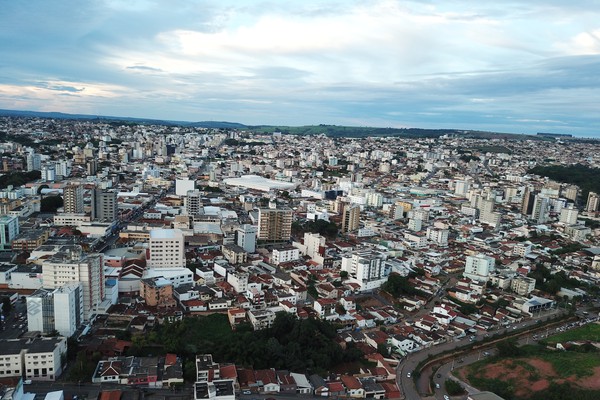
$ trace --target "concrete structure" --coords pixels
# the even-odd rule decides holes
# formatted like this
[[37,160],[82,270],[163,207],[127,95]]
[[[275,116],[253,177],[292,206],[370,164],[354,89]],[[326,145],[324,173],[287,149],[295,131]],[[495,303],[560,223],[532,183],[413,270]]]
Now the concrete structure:
[[300,258],[299,249],[291,246],[284,246],[282,247],[277,247],[273,248],[272,254],[272,258],[271,260],[273,264],[278,265],[287,262],[297,260]]
[[598,211],[600,204],[600,197],[597,193],[593,192],[589,192],[586,204],[585,210],[588,212],[594,212]]
[[254,253],[256,250],[256,241],[258,229],[256,225],[245,224],[236,229],[236,244],[244,249],[247,253]]
[[7,251],[12,249],[12,240],[16,238],[19,234],[19,222],[17,216],[2,215],[0,218],[0,251]]
[[65,213],[72,213],[76,214],[84,212],[84,206],[83,187],[78,184],[71,184],[66,186],[63,190],[63,208]]
[[102,190],[101,188],[96,188],[92,191],[91,212],[91,219],[100,221],[111,222],[117,219],[117,192],[115,191]]
[[195,190],[195,182],[194,180],[186,179],[177,179],[175,183],[175,194],[179,196],[183,196],[187,195],[188,191],[192,191]]
[[64,367],[62,359],[66,359],[67,347],[67,339],[64,337],[51,337],[49,338],[19,339],[10,339],[0,340],[0,377],[5,378],[13,377],[39,381],[54,381],[62,372]]
[[63,286],[52,291],[41,289],[27,297],[27,301],[28,331],[37,331],[47,334],[51,333],[56,330],[62,336],[69,337],[74,334],[83,321],[83,288],[80,282],[68,283]]
[[171,281],[162,277],[154,277],[156,278],[144,279],[141,280],[140,291],[140,295],[145,301],[148,306],[155,307],[163,307],[167,308],[176,306],[176,302],[173,296],[173,285]]
[[351,204],[345,204],[343,207],[342,218],[342,222],[341,233],[347,234],[358,229],[360,221],[360,205]]
[[199,215],[203,213],[202,195],[199,190],[191,190],[186,193],[184,199],[184,203],[185,213],[190,216]]
[[147,265],[154,268],[171,267],[185,267],[186,263],[185,256],[183,232],[179,229],[154,229],[150,231],[149,244],[149,257],[147,260]]
[[474,256],[467,256],[463,276],[479,282],[484,282],[488,280],[490,273],[495,270],[495,262],[494,258],[481,254]]
[[341,270],[348,272],[349,280],[360,285],[360,291],[372,290],[381,286],[386,281],[390,271],[383,262],[385,258],[383,254],[370,250],[361,250],[342,256],[342,261]]
[[511,290],[520,295],[525,296],[532,292],[535,288],[535,284],[536,282],[534,278],[523,276],[519,276],[514,278],[511,282]]
[[102,254],[83,254],[82,250],[80,246],[64,246],[63,249],[42,263],[42,267],[43,287],[47,289],[56,289],[61,287],[68,283],[77,282],[81,282],[83,289],[83,297],[84,319],[88,320],[92,315],[96,313],[98,308],[103,301],[105,288],[104,273]]
[[268,241],[289,241],[291,236],[292,214],[292,210],[289,208],[278,208],[273,204],[268,208],[263,208],[259,209],[258,238],[259,240]]

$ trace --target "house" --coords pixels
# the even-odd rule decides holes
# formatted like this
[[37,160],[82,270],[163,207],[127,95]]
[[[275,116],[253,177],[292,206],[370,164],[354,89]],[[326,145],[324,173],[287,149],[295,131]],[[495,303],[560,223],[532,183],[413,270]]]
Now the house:
[[294,379],[288,371],[277,371],[276,373],[279,385],[280,385],[280,392],[285,393],[297,393],[297,385]]
[[341,381],[336,381],[332,382],[327,382],[328,392],[330,397],[337,397],[344,396],[346,393],[345,388]]
[[329,389],[324,379],[320,376],[316,374],[314,374],[309,376],[309,380],[314,390],[314,395],[320,397],[328,397],[329,395]]
[[352,398],[365,398],[365,392],[360,381],[356,377],[347,375],[342,375],[341,380],[345,387],[347,395]]
[[259,387],[259,391],[263,393],[278,393],[280,390],[280,386],[274,369],[265,369],[263,370],[256,370],[255,372],[256,382]]
[[297,394],[311,394],[313,391],[313,387],[312,385],[306,376],[307,375],[292,372],[290,375],[294,380],[296,384],[297,390]]
[[365,391],[365,397],[368,398],[381,399],[385,398],[385,394],[386,392],[384,388],[381,384],[376,382],[374,378],[361,378],[361,382]]

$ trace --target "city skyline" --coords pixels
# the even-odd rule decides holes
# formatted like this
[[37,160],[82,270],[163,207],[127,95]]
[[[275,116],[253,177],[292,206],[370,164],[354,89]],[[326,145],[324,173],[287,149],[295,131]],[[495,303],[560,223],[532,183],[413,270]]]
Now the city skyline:
[[360,126],[470,129],[516,133],[554,132],[589,137],[598,136],[600,100],[597,89],[600,47],[599,9],[592,0],[566,4],[558,1],[465,2],[367,1],[338,2],[308,1],[303,2],[191,1],[176,7],[165,1],[64,1],[50,2],[6,3],[0,16],[0,108],[189,121],[222,120],[252,125],[292,125],[328,124]]

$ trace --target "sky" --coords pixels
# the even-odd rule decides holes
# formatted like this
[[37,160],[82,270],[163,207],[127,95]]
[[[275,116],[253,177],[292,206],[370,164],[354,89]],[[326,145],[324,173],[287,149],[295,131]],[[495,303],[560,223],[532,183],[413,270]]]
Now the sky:
[[600,138],[600,2],[596,0],[463,0],[396,1],[392,0],[267,1],[227,0],[0,0],[0,108],[189,121],[226,121],[254,125],[290,125],[329,124],[359,126],[469,129],[517,133],[553,132]]

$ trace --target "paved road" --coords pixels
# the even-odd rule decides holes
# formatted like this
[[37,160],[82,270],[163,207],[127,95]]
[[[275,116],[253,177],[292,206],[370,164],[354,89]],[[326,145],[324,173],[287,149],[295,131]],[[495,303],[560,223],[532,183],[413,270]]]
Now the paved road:
[[[429,355],[433,355],[467,346],[471,343],[467,337],[460,340],[449,342],[426,349],[424,349],[414,354],[410,354],[399,364],[397,372],[397,383],[407,399],[413,400],[422,398],[421,393],[425,394],[429,392],[429,378],[431,374],[424,371],[416,382],[413,374],[414,370],[420,362],[426,359]],[[545,321],[549,318],[556,316],[562,310],[553,310],[546,313],[541,316],[537,316],[527,321],[516,324],[512,326],[491,331],[490,334],[501,334],[513,331],[518,327],[519,329],[534,326],[537,320]],[[474,336],[476,337],[475,342],[483,340],[485,334],[480,333]],[[409,372],[411,376],[408,376]]]

